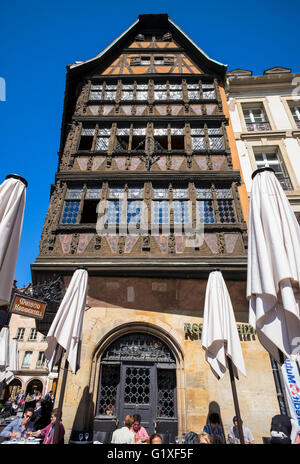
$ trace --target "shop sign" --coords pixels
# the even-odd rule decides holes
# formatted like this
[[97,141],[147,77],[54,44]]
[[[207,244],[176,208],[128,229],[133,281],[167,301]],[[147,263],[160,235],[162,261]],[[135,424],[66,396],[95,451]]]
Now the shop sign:
[[47,304],[43,301],[16,293],[15,292],[12,302],[10,306],[10,312],[24,316],[42,320],[43,319]]
[[[237,328],[239,335],[241,341],[246,341],[255,340],[255,330],[250,324],[244,323],[237,323]],[[203,324],[201,323],[185,323],[184,326],[184,331],[186,336],[189,336],[193,338],[191,339],[201,338]]]

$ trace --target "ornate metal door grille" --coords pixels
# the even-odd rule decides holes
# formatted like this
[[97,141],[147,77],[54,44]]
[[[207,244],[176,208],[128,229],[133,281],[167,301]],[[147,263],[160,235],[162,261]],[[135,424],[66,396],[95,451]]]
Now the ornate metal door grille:
[[128,404],[149,404],[150,400],[150,369],[143,367],[138,368],[136,367],[126,367],[125,388],[125,393],[124,402]]
[[120,365],[102,365],[102,378],[99,398],[98,415],[110,415],[114,416],[116,412],[115,410],[116,406],[118,386],[120,382]]
[[136,333],[138,334],[131,334],[123,336],[118,339],[110,345],[104,354],[102,360],[105,361],[136,361],[159,362],[165,362],[175,364],[175,359],[169,348],[157,338],[148,334]]
[[149,334],[141,333],[135,333],[121,336],[107,348],[102,357],[101,376],[101,384],[99,390],[97,408],[97,417],[113,416],[119,420],[119,424],[123,423],[126,414],[141,414],[143,426],[150,432],[154,432],[154,423],[158,421],[171,421],[177,424],[176,381],[176,361],[170,349],[161,340]]
[[176,415],[175,411],[176,403],[176,372],[173,370],[165,370],[159,369],[157,373],[158,396],[157,409],[157,417],[162,418],[174,418]]

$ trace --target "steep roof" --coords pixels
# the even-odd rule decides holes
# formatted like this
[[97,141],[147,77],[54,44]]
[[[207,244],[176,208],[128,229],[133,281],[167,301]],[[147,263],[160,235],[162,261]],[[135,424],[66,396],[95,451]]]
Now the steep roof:
[[175,40],[186,49],[190,57],[203,67],[208,72],[214,73],[224,80],[227,68],[227,66],[217,61],[212,59],[185,34],[169,17],[167,14],[150,14],[148,15],[139,15],[138,19],[118,37],[107,47],[104,50],[94,57],[82,62],[77,62],[71,65],[67,66],[68,72],[72,73],[76,71],[80,71],[87,70],[93,66],[98,61],[106,59],[110,55],[112,55],[129,41],[134,39],[137,34],[149,31],[158,31],[171,32]]

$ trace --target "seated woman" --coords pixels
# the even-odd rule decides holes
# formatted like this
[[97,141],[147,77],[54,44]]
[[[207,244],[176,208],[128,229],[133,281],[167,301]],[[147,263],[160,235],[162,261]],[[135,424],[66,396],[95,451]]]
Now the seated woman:
[[[54,408],[51,414],[51,421],[49,425],[42,429],[32,433],[32,436],[37,437],[44,437],[43,444],[53,444],[55,426],[58,410]],[[63,425],[61,421],[59,425],[58,444],[63,444],[64,440],[65,430]]]
[[149,436],[145,428],[141,426],[141,416],[139,415],[135,415],[133,416],[134,422],[131,428],[131,431],[134,432],[135,436],[135,442],[137,443],[141,443],[148,442],[149,440]]

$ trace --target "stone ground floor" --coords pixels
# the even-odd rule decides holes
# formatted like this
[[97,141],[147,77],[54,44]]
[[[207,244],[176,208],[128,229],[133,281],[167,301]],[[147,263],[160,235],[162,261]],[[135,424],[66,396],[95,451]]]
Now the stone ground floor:
[[[126,414],[140,414],[144,425],[150,433],[154,431],[173,433],[177,435],[191,431],[200,432],[205,425],[209,412],[219,412],[226,438],[235,415],[229,373],[221,380],[216,379],[205,359],[205,354],[201,344],[201,335],[205,290],[207,281],[195,279],[163,279],[147,278],[89,277],[87,307],[84,318],[80,368],[76,374],[68,373],[63,410],[63,420],[66,430],[66,442],[72,430],[112,430],[122,423]],[[236,383],[242,419],[245,425],[250,428],[257,443],[262,443],[262,436],[269,436],[271,417],[279,412],[275,384],[269,356],[247,325],[248,313],[244,281],[226,281],[227,286],[231,297],[240,334],[246,369],[247,378],[241,374]],[[56,399],[57,405],[62,375],[61,374]]]

